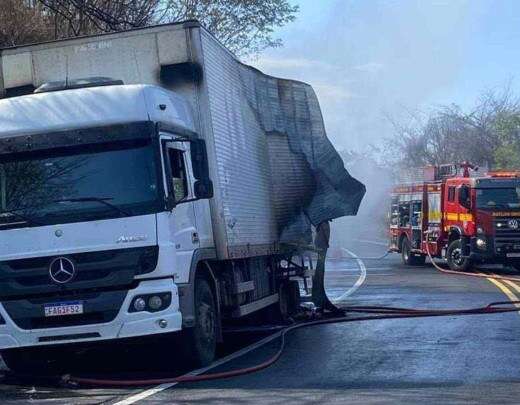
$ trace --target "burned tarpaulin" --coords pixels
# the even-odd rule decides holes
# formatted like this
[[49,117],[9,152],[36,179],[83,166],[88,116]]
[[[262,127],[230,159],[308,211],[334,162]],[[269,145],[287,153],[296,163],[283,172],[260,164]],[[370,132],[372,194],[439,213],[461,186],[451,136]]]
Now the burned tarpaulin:
[[266,75],[255,69],[241,64],[240,75],[248,104],[255,112],[258,121],[267,138],[272,179],[273,196],[278,226],[280,241],[293,241],[297,239],[310,241],[310,224],[316,226],[325,221],[349,215],[356,215],[365,192],[365,186],[348,173],[341,158],[327,137],[318,100],[311,86],[301,82],[276,78]]

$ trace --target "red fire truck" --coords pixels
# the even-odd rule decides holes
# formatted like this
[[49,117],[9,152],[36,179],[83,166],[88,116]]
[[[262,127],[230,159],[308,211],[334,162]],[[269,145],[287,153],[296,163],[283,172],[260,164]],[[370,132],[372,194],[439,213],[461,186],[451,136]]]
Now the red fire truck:
[[423,181],[399,184],[392,191],[390,222],[390,250],[401,253],[403,262],[407,265],[423,265],[429,248],[432,257],[445,258],[452,270],[463,271],[478,263],[501,263],[520,270],[520,172],[490,172],[484,175],[477,175],[476,168],[467,163],[449,165],[431,166],[424,169]]

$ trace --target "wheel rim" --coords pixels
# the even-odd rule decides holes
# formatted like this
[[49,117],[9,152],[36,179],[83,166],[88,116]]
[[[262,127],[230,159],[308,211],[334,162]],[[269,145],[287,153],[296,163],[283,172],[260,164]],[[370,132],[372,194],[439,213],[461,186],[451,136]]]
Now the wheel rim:
[[462,252],[460,248],[455,248],[451,253],[451,258],[452,262],[456,264],[458,266],[462,266],[464,262],[464,258],[462,256]]
[[215,322],[215,315],[212,306],[204,302],[199,306],[199,314],[198,318],[200,330],[202,334],[203,339],[207,342],[212,341],[214,336]]

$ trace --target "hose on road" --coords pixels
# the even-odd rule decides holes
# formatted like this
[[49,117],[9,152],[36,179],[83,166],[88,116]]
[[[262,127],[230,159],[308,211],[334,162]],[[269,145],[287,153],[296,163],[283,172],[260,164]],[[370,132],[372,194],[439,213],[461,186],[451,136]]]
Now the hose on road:
[[313,326],[379,320],[415,318],[450,316],[458,316],[505,313],[519,311],[514,305],[520,305],[520,301],[509,301],[505,302],[495,302],[483,307],[463,309],[423,309],[392,307],[362,306],[342,307],[348,313],[365,313],[373,315],[354,317],[338,317],[305,322],[288,327],[279,332],[280,343],[278,351],[266,361],[250,367],[208,374],[197,375],[189,374],[182,376],[169,378],[126,380],[116,380],[78,377],[72,376],[62,376],[62,382],[73,385],[103,386],[118,387],[137,387],[173,383],[197,382],[221,379],[247,375],[267,368],[277,362],[282,355],[285,348],[287,334],[299,329]]
[[[457,271],[452,270],[443,268],[436,263],[433,258],[430,251],[429,244],[430,243],[426,243],[426,248],[427,254],[429,258],[435,269],[445,274],[468,276],[482,278],[487,278],[501,280],[516,281],[520,282],[520,277],[514,277],[502,276],[495,274],[487,274],[467,272]],[[429,234],[426,230],[426,241]]]
[[387,257],[392,252],[391,250],[387,250],[382,256],[375,257],[371,257],[353,256],[341,259],[350,260],[381,260]]

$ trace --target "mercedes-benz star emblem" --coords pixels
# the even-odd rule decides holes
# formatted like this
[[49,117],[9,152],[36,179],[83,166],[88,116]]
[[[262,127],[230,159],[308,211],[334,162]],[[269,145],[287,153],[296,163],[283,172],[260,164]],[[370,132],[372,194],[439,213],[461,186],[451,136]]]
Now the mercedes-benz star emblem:
[[55,283],[62,284],[69,282],[73,279],[76,274],[76,270],[74,264],[70,259],[64,257],[60,257],[55,259],[50,263],[49,268],[49,273],[50,277]]
[[508,227],[512,229],[517,229],[519,228],[519,224],[518,220],[514,219],[510,219],[508,222]]

